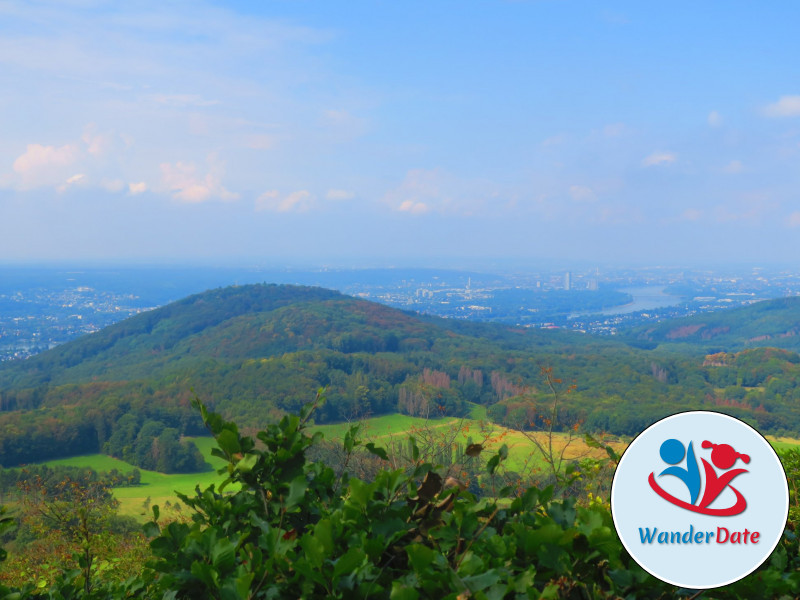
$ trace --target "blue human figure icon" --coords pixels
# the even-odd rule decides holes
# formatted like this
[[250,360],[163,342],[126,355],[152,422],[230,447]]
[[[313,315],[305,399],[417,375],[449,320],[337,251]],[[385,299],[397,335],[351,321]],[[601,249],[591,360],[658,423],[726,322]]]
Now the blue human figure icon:
[[[668,439],[661,444],[660,451],[660,456],[666,463],[672,465],[661,472],[658,476],[669,475],[676,476],[684,482],[688,489],[690,494],[690,503],[694,505],[700,493],[701,483],[700,472],[691,441],[687,451],[684,447],[683,443],[676,439]],[[677,466],[684,458],[684,454],[686,457],[686,468]]]

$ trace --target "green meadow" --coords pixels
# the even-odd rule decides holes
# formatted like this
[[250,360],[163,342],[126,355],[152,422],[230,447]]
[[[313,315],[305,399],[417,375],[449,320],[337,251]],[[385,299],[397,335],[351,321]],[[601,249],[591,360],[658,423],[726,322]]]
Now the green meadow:
[[[226,464],[223,460],[211,455],[211,451],[216,441],[210,437],[192,438],[205,459],[213,468],[206,472],[189,474],[165,474],[141,469],[141,485],[128,487],[119,487],[114,489],[114,495],[120,502],[120,514],[143,518],[151,514],[149,508],[145,508],[147,504],[158,504],[162,509],[168,501],[171,505],[178,502],[175,491],[190,495],[198,484],[202,489],[213,483],[219,484],[224,478],[215,471]],[[66,466],[89,467],[99,472],[104,472],[116,469],[121,472],[130,472],[136,467],[124,461],[101,454],[92,454],[48,461],[43,464],[51,466],[61,465]]]
[[[483,455],[486,460],[504,444],[509,446],[509,456],[505,465],[507,469],[523,473],[547,470],[547,464],[543,455],[531,438],[536,440],[542,448],[549,448],[550,441],[544,432],[522,433],[487,421],[485,407],[474,405],[469,419],[450,418],[428,419],[396,414],[367,419],[360,422],[359,437],[365,441],[372,441],[379,446],[391,447],[393,443],[402,442],[412,435],[419,441],[427,440],[434,444],[441,444],[447,442],[460,444],[481,443],[484,448]],[[553,454],[568,460],[590,457],[600,458],[607,455],[604,451],[587,446],[581,435],[557,432],[552,435]],[[356,423],[317,425],[312,430],[322,432],[326,440],[336,441],[342,439],[350,427]],[[618,453],[625,449],[626,443],[616,440],[609,443]]]
[[[427,419],[396,414],[361,420],[359,436],[363,440],[389,447],[396,442],[403,442],[412,434],[419,440],[429,440],[434,443],[446,441],[464,444],[470,441],[484,445],[484,458],[488,459],[504,443],[509,446],[509,457],[505,467],[520,472],[534,472],[546,469],[546,462],[529,437],[519,432],[489,423],[485,418],[485,408],[475,407],[470,418],[451,418]],[[120,502],[120,513],[143,519],[151,514],[148,505],[157,504],[163,509],[168,501],[171,507],[179,503],[175,493],[191,494],[198,485],[202,488],[212,484],[218,484],[225,478],[215,471],[226,464],[223,460],[210,455],[215,443],[212,437],[198,437],[193,439],[205,459],[213,468],[206,472],[191,474],[166,474],[140,469],[142,482],[139,486],[115,488],[114,495]],[[116,469],[122,472],[131,472],[135,467],[129,463],[101,454],[92,454],[48,461],[43,464],[88,467],[101,472]],[[606,456],[603,451],[588,447],[580,436],[571,437],[565,433],[555,433],[552,440],[554,452],[559,453],[567,446],[563,456],[568,459]],[[334,442],[342,440],[345,434],[354,423],[340,423],[327,425],[314,425],[310,430],[322,432],[325,439]],[[778,452],[800,447],[800,439],[766,436]],[[609,443],[620,454],[626,446],[626,441],[614,440]],[[534,434],[541,445],[546,446],[549,440],[542,431]]]

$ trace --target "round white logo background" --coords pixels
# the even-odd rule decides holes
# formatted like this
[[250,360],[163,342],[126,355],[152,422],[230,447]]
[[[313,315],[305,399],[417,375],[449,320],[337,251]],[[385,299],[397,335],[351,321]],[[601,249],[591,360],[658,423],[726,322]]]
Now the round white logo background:
[[763,436],[742,421],[724,414],[704,411],[692,411],[673,415],[654,423],[633,440],[624,453],[614,475],[611,497],[612,515],[617,532],[626,550],[649,573],[671,584],[690,589],[704,589],[727,585],[749,574],[767,559],[781,539],[788,514],[789,496],[785,473],[776,453]]

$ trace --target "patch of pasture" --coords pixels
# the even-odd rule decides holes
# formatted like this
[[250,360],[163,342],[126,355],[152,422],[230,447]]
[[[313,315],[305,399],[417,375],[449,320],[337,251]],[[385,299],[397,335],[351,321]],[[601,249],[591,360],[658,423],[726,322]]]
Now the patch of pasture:
[[[216,446],[214,439],[210,437],[192,438],[206,461],[212,466],[208,471],[200,473],[182,474],[167,474],[141,469],[141,485],[135,486],[114,488],[113,493],[120,503],[120,514],[133,516],[143,520],[152,515],[149,506],[157,504],[163,509],[168,501],[171,505],[180,504],[175,492],[191,495],[198,484],[202,490],[212,484],[218,484],[225,480],[223,476],[217,474],[216,470],[225,464],[223,460],[211,455],[211,449]],[[116,469],[125,474],[138,467],[121,460],[101,454],[92,454],[48,461],[41,463],[50,466],[66,466],[89,467],[99,472],[106,472]]]

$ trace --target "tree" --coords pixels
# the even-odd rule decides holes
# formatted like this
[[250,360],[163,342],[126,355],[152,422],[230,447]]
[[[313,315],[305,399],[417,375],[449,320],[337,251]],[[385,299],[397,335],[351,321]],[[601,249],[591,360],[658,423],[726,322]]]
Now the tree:
[[[88,596],[93,591],[93,575],[97,568],[96,561],[100,555],[109,553],[109,534],[118,504],[106,483],[87,476],[74,478],[65,477],[55,482],[47,482],[38,476],[20,483],[23,493],[21,500],[21,522],[39,539],[44,541],[44,548],[62,547],[63,568],[68,568],[69,557],[74,551],[80,571],[83,591]],[[48,550],[33,558],[43,561],[53,558]]]

